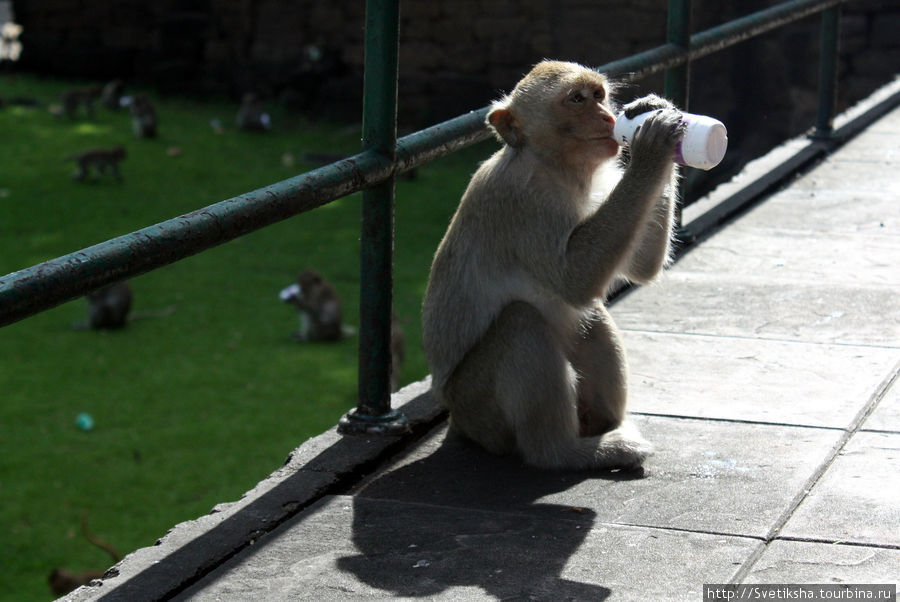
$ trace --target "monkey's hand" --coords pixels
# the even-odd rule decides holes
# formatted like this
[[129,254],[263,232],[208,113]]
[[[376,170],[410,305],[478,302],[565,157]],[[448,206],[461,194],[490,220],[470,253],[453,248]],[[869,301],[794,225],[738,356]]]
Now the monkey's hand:
[[654,94],[650,94],[625,105],[623,109],[626,118],[631,119],[638,115],[651,111],[661,109],[668,109],[677,110],[674,104],[669,100]]
[[630,145],[630,162],[629,167],[641,168],[646,167],[653,169],[670,164],[675,154],[677,145],[684,133],[685,125],[680,112],[672,108],[657,109],[648,116],[638,128]]

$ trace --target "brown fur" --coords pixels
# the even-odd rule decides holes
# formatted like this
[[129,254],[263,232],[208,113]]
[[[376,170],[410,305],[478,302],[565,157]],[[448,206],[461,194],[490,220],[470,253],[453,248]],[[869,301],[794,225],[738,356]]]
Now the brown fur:
[[255,93],[247,93],[242,97],[242,101],[236,116],[236,124],[239,129],[251,131],[265,131],[269,129],[268,117],[265,111],[262,100]]
[[547,61],[540,63],[488,113],[488,122],[504,146],[474,174],[435,256],[423,308],[423,342],[437,396],[449,409],[454,428],[496,453],[518,452],[532,465],[549,468],[614,468],[639,466],[652,449],[626,421],[627,366],[620,338],[602,300],[615,277],[626,277],[638,282],[651,281],[667,261],[673,216],[676,171],[671,160],[682,131],[679,114],[667,101],[651,95],[625,107],[629,115],[660,108],[635,137],[626,168],[616,165],[619,148],[611,136],[614,123],[610,84],[605,76],[577,64]]
[[61,93],[60,98],[62,105],[62,110],[65,115],[70,118],[76,118],[79,107],[83,107],[88,117],[93,117],[94,111],[93,105],[95,100],[101,96],[101,86],[91,86],[91,87],[71,89]]
[[306,269],[298,275],[296,282],[298,286],[296,293],[286,297],[287,288],[282,293],[282,299],[295,307],[301,316],[301,329],[293,336],[299,341],[333,341],[341,339],[343,335],[342,324],[342,311],[341,302],[337,292],[333,285],[322,277],[316,270]]
[[157,116],[153,103],[144,95],[140,94],[135,96],[131,105],[130,110],[132,118],[132,127],[134,135],[138,138],[151,138],[157,136],[157,129],[158,123]]
[[72,176],[74,180],[83,181],[87,176],[92,166],[95,169],[98,176],[104,174],[109,171],[117,181],[121,181],[122,179],[118,166],[119,163],[126,158],[127,154],[123,146],[118,146],[110,148],[89,149],[68,157],[68,159],[76,161],[79,170]]

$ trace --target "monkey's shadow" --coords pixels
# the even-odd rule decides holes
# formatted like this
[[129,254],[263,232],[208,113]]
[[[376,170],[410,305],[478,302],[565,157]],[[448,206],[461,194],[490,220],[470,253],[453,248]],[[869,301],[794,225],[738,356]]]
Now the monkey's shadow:
[[597,516],[592,509],[539,502],[546,496],[562,492],[587,479],[629,480],[643,477],[643,472],[546,472],[523,465],[517,458],[493,456],[451,432],[434,452],[424,458],[400,465],[364,487],[354,498],[352,540],[360,553],[338,559],[337,566],[369,585],[402,596],[434,596],[452,587],[477,588],[500,599],[552,599],[603,600],[612,593],[607,587],[565,579],[562,574],[572,555],[581,547]]

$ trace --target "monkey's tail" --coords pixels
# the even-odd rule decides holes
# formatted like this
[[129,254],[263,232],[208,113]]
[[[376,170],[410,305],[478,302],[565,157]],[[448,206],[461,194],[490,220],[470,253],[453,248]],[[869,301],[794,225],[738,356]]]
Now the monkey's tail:
[[121,558],[121,556],[117,550],[112,546],[93,535],[88,528],[87,521],[88,516],[86,512],[82,517],[81,521],[82,533],[85,538],[94,545],[107,552],[112,558],[114,563],[117,563]]

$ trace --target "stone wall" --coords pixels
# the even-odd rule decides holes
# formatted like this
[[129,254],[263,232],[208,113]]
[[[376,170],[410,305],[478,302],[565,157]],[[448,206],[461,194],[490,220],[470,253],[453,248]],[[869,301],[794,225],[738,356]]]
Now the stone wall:
[[[250,89],[310,114],[356,122],[360,116],[365,1],[283,0],[13,0],[17,19],[26,28],[21,38],[25,49],[19,68],[42,73],[102,80],[118,77],[154,85],[164,92],[226,93],[234,98]],[[404,0],[401,4],[399,103],[401,130],[411,130],[483,106],[510,88],[533,63],[543,58],[562,58],[596,66],[664,43],[666,22],[666,0]],[[738,164],[809,127],[814,119],[817,81],[819,21],[818,15],[696,62],[692,67],[691,110],[716,115],[728,124],[731,141],[740,142],[741,153],[729,153],[729,161]],[[849,105],[892,77],[900,60],[900,5],[894,0],[856,0],[844,6],[842,19],[839,108]],[[776,3],[772,0],[694,0],[693,29],[697,32]],[[626,96],[662,88],[660,75],[625,89]]]

